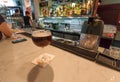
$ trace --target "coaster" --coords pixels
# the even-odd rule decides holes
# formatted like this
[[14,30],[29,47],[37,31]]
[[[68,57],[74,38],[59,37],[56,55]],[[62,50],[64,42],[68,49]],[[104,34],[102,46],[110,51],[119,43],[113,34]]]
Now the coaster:
[[45,67],[53,60],[55,56],[51,54],[45,53],[42,54],[38,57],[33,60],[32,63],[36,65],[39,65],[41,67]]

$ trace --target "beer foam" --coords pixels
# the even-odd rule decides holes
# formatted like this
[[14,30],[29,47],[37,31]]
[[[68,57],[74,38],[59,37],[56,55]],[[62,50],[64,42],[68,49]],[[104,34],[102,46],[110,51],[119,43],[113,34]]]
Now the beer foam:
[[49,33],[44,32],[42,33],[33,33],[32,36],[35,37],[44,37],[52,35]]

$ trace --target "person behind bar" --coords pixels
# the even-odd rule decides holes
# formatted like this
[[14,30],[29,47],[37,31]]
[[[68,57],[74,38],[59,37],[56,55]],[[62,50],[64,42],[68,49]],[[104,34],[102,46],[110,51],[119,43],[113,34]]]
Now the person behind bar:
[[0,41],[2,39],[3,35],[3,34],[7,37],[11,37],[12,35],[12,31],[11,30],[7,25],[7,23],[6,23],[4,18],[0,15]]
[[20,10],[19,9],[15,9],[15,13],[11,16],[16,17],[20,16]]
[[30,13],[27,11],[25,11],[25,16],[23,17],[24,23],[24,27],[31,27],[32,25],[32,20],[30,16]]

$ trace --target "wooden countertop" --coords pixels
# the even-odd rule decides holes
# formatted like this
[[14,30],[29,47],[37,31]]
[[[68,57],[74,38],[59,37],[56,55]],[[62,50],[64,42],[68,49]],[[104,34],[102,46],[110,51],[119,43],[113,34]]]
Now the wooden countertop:
[[27,37],[23,36],[21,37],[25,37],[27,40],[27,41],[15,44],[12,44],[11,41],[13,40],[9,39],[4,39],[1,41],[0,42],[0,78],[1,82],[119,82],[120,78],[120,74],[118,71],[105,67],[94,62],[83,58],[68,52],[55,47],[50,45],[45,48],[44,49],[45,52],[55,55],[55,57],[53,60],[47,67],[43,68],[40,67],[31,63],[32,60],[37,57],[43,52],[41,48],[38,47],[33,44],[31,39]]

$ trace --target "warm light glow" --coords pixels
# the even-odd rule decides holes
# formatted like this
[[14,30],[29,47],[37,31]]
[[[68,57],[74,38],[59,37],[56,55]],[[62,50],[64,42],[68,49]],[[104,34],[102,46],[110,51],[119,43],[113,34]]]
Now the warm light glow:
[[75,7],[76,4],[74,3],[72,3],[72,7]]
[[0,4],[2,5],[9,6],[17,6],[17,5],[14,0],[0,0]]

